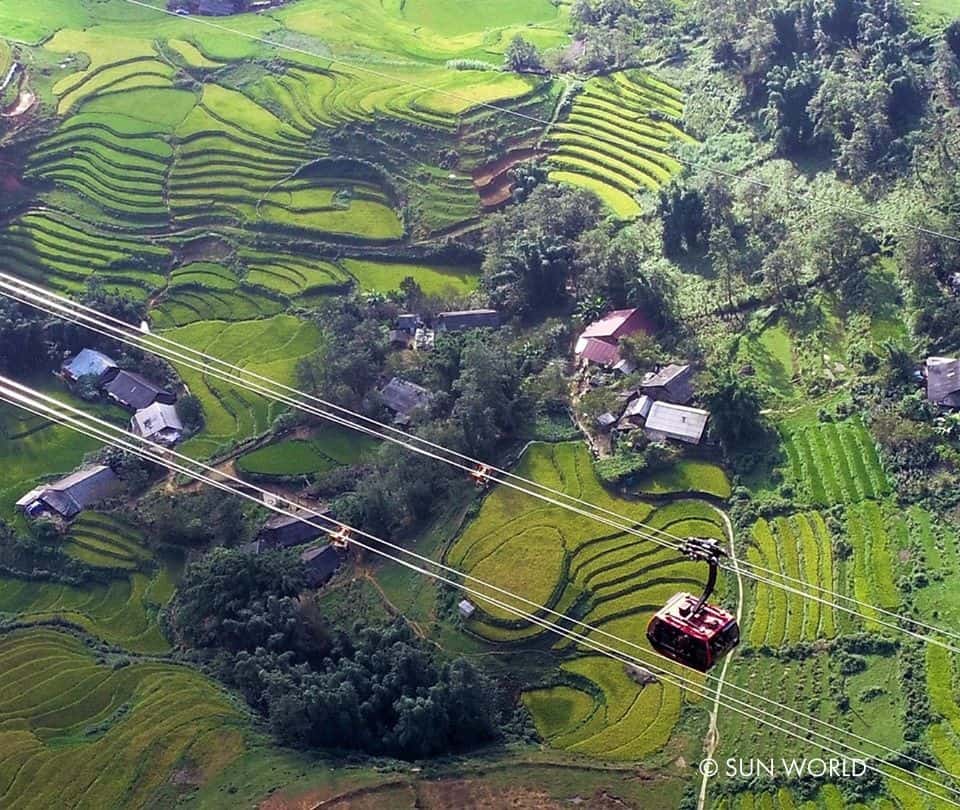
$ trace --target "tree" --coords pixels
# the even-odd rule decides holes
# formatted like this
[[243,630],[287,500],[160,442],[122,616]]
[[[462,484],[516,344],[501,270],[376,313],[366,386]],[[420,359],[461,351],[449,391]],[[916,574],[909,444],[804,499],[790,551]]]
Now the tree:
[[180,398],[176,404],[176,408],[178,415],[187,431],[194,434],[202,428],[204,419],[202,405],[200,400],[195,394],[189,394]]
[[483,265],[483,284],[493,305],[521,315],[531,315],[549,310],[565,299],[568,278],[572,275],[575,256],[575,243],[585,231],[596,226],[600,218],[600,204],[595,196],[585,191],[552,184],[537,185],[524,202],[489,219],[483,238],[485,258]]
[[704,392],[704,398],[711,415],[711,420],[716,433],[728,454],[734,455],[741,446],[753,444],[758,436],[763,433],[763,419],[761,415],[762,400],[756,389],[748,379],[737,373],[731,366],[724,366],[713,371],[707,382]]
[[[305,587],[303,569],[295,555],[281,552],[252,554],[233,549],[217,548],[187,566],[170,610],[177,635],[191,647],[222,647],[235,650],[256,646],[256,639],[249,635],[254,627],[243,619],[251,618],[250,609],[256,603],[265,603],[270,598],[277,600],[297,596]],[[289,611],[275,603],[265,609],[289,616]]]
[[505,67],[515,72],[534,72],[539,73],[544,71],[544,66],[541,54],[535,45],[525,40],[521,35],[517,34],[510,42],[505,53]]

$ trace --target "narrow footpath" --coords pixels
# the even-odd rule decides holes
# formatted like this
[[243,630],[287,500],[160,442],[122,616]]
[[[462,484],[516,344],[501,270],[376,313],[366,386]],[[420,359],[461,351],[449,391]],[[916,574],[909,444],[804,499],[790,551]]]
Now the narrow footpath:
[[[710,722],[704,748],[704,759],[714,759],[719,742],[718,723],[718,718],[722,693],[730,663],[736,652],[734,649],[726,657],[722,666],[718,680],[710,717]],[[737,580],[738,594],[736,617],[738,624],[742,624],[742,613],[744,597],[743,580],[740,572],[734,539],[733,528],[728,516],[723,510],[717,507],[713,507],[723,520],[730,549],[730,556]],[[697,806],[697,810],[704,810],[706,803],[708,785],[710,777],[707,772],[702,772],[702,778]]]

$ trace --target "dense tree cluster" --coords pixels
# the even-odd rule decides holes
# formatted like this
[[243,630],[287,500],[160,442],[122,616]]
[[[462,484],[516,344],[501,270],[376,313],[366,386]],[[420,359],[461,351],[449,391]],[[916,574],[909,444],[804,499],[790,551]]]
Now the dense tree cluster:
[[359,629],[354,638],[329,630],[313,603],[296,598],[305,585],[296,556],[277,552],[254,556],[229,549],[217,549],[189,566],[168,614],[175,637],[201,654],[222,680],[238,689],[252,706],[264,714],[278,739],[292,746],[348,749],[414,759],[472,747],[496,738],[497,728],[496,694],[490,682],[464,659],[440,663],[403,625]]
[[911,153],[908,135],[925,107],[928,89],[924,80],[924,64],[928,57],[921,39],[910,27],[900,4],[886,0],[795,0],[789,3],[778,0],[702,0],[697,10],[717,60],[740,71],[749,100],[760,111],[759,120],[778,149],[785,154],[812,147],[829,151],[838,169],[857,182],[898,165],[904,167]]

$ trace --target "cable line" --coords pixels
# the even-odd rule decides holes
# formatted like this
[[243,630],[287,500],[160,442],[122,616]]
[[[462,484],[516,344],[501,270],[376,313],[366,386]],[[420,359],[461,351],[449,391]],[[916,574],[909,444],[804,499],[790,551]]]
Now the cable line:
[[[4,273],[0,272],[0,294],[59,317],[74,321],[94,332],[181,363],[195,370],[364,434],[400,445],[404,448],[471,473],[480,465],[501,477],[490,475],[490,480],[582,516],[681,553],[681,547],[685,539],[660,529],[638,525],[619,514],[512,473],[489,465],[343,407],[311,395],[162,336],[144,332],[119,319]],[[960,634],[856,599],[782,573],[741,561],[740,573],[757,581],[833,608],[914,638],[960,653],[960,647],[910,629],[911,625],[960,641]],[[818,591],[864,609],[858,610],[789,585],[785,581]],[[302,399],[310,400],[349,416],[345,417],[318,409]],[[881,614],[908,626],[880,619]],[[276,390],[293,392],[294,398]]]
[[[274,511],[310,524],[331,535],[349,531],[348,542],[469,593],[477,598],[600,652],[613,653],[628,661],[662,673],[668,681],[685,688],[693,687],[702,698],[707,688],[649,662],[551,622],[449,578],[388,554],[381,549],[356,540],[354,534],[416,559],[421,562],[483,586],[582,627],[633,647],[649,655],[649,651],[637,644],[570,617],[411,551],[310,509],[303,509],[310,515],[336,527],[320,526],[302,515],[262,501],[262,497],[274,493],[145,439],[131,436],[118,427],[7,378],[0,377],[0,399],[67,426],[75,430],[227,492],[238,495]],[[829,737],[783,717],[782,710],[790,711],[799,718],[827,727],[833,734],[844,734],[891,753],[895,757],[941,773],[950,778],[956,778],[953,774],[876,742],[733,684],[726,684],[751,699],[762,701],[780,710],[775,714],[735,698],[723,698],[773,718],[770,722],[738,710],[741,714],[802,739],[799,735],[782,728],[783,722],[799,730],[806,736],[812,735],[840,745],[833,736]],[[960,796],[960,791],[886,760],[880,760],[886,765]],[[846,743],[846,749],[869,759],[867,753]],[[204,471],[200,473],[172,459],[177,458]],[[822,749],[835,754],[844,754],[821,744]],[[888,777],[903,782],[889,773],[871,768]],[[236,487],[212,476],[234,481]],[[261,497],[250,494],[249,490],[258,492]],[[737,712],[737,707],[721,704]],[[63,416],[63,410],[76,416]],[[678,678],[684,685],[675,683]]]

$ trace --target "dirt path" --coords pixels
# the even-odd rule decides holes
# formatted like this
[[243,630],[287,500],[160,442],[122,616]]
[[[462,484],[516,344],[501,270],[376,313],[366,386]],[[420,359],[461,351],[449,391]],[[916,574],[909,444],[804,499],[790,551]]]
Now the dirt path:
[[[709,727],[705,742],[704,759],[714,759],[719,742],[718,725],[718,718],[722,693],[730,663],[736,651],[734,649],[725,659],[718,680],[711,711]],[[738,598],[736,614],[737,622],[741,625],[744,593],[743,582],[739,566],[734,539],[733,527],[727,514],[721,508],[713,507],[723,520],[727,537],[730,547],[730,553],[733,569],[736,574],[738,589]],[[702,772],[702,778],[697,806],[697,810],[704,810],[706,801],[709,778],[708,772]]]

